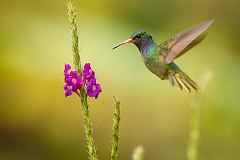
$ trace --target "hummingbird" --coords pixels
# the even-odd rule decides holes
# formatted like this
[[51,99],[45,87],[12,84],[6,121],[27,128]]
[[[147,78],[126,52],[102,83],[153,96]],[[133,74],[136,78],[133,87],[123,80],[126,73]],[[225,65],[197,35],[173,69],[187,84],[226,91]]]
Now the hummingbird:
[[163,42],[158,45],[153,39],[151,34],[143,30],[140,30],[133,33],[130,38],[120,43],[112,48],[114,49],[124,44],[131,43],[135,44],[139,50],[142,58],[145,65],[151,72],[157,76],[162,80],[169,80],[172,86],[175,86],[182,90],[184,89],[188,91],[188,92],[197,91],[199,87],[186,73],[182,71],[174,61],[175,59],[179,57],[185,53],[199,42],[204,38],[206,34],[204,34],[208,28],[215,20],[211,19],[189,28],[173,36],[167,40]]

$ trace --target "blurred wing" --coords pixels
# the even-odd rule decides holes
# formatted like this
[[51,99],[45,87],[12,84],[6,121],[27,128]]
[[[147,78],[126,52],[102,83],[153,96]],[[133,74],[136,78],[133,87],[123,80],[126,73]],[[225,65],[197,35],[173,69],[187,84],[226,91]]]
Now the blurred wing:
[[174,37],[169,40],[160,44],[160,47],[163,43],[163,45],[166,45],[168,52],[165,59],[166,63],[170,63],[176,58],[180,56],[183,50],[187,47],[203,33],[213,22],[215,20],[209,20],[202,23],[184,31],[175,35]]

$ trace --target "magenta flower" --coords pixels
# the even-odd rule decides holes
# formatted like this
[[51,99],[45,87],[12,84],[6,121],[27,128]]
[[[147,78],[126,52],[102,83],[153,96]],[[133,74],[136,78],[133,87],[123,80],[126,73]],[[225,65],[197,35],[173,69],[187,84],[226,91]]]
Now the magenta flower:
[[77,71],[69,71],[71,70],[71,66],[69,64],[65,64],[64,75],[65,87],[64,85],[65,95],[66,97],[72,95],[72,92],[75,92],[82,87],[83,82],[80,76],[79,76]]
[[86,87],[86,92],[89,97],[95,97],[95,99],[97,99],[99,94],[101,94],[99,93],[103,91],[102,90],[100,86],[96,81],[95,73],[91,68],[90,63],[86,63],[84,66],[83,73],[83,79],[85,83]]
[[65,92],[65,96],[67,97],[72,95],[72,87],[66,84],[65,84],[64,88]]
[[71,96],[73,92],[75,92],[83,86],[83,82],[84,83],[86,91],[87,96],[91,97],[95,97],[93,98],[97,99],[102,90],[100,86],[96,81],[95,73],[91,68],[90,63],[86,63],[84,66],[82,77],[79,76],[77,70],[71,71],[71,67],[69,64],[65,64],[64,75],[65,87],[64,85],[65,95],[66,97]]
[[66,76],[70,75],[71,66],[69,64],[65,64],[64,75]]
[[83,73],[83,80],[86,82],[90,81],[91,79],[95,79],[95,73],[91,68],[90,63],[86,63],[84,66]]
[[97,82],[96,84],[96,79],[94,79],[96,78],[92,79],[86,83],[87,96],[88,95],[90,97],[95,97],[93,98],[97,99],[99,94],[101,94],[99,93],[103,91],[102,90],[99,84]]

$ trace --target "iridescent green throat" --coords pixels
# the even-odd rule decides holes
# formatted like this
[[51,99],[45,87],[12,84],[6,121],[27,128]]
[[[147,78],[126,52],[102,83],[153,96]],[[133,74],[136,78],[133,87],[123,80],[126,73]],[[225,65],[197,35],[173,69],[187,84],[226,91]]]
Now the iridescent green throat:
[[149,39],[143,39],[139,42],[134,44],[138,47],[138,48],[144,58],[152,59],[156,58],[158,51],[157,52],[158,46],[158,45],[154,42],[152,38],[147,38]]

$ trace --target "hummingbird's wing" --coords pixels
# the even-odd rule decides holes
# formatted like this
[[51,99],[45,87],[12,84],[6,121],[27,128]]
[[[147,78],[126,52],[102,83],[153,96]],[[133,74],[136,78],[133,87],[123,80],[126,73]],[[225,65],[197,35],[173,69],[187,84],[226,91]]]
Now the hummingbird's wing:
[[170,39],[166,41],[161,43],[159,46],[160,48],[168,50],[165,56],[165,62],[168,64],[172,62],[175,59],[183,54],[189,46],[194,43],[195,44],[199,42],[204,38],[205,37],[203,37],[196,42],[197,39],[201,37],[202,33],[212,24],[214,20],[209,20],[202,23],[177,34]]

